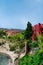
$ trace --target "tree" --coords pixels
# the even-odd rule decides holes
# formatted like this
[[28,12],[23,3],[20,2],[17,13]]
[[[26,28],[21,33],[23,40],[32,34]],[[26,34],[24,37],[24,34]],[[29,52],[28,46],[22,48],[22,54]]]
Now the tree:
[[7,35],[6,32],[5,32],[2,30],[0,30],[0,37],[6,36]]
[[32,28],[32,26],[30,22],[28,22],[27,25],[27,27],[25,31],[25,36],[24,34],[25,39],[28,39],[26,40],[30,39],[33,33]]
[[31,23],[29,21],[27,24],[27,27],[25,31],[24,37],[27,41],[26,43],[26,55],[30,50],[30,46],[29,45],[30,41],[27,40],[30,40],[31,40],[32,34],[33,34],[32,27]]

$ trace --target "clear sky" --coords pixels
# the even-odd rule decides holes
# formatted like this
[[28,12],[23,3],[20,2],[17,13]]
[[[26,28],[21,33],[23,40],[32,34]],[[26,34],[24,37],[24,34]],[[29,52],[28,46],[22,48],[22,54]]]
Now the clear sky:
[[12,28],[21,29],[25,29],[26,27],[27,22],[29,21],[33,24],[31,25],[35,25],[37,23],[43,23],[43,0],[0,0],[0,27],[3,28]]

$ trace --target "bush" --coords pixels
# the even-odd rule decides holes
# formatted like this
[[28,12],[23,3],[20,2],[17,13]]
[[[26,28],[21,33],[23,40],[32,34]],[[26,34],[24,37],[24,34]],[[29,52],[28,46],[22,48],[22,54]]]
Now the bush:
[[36,54],[32,56],[28,55],[25,56],[21,59],[20,60],[19,65],[43,65],[43,50],[39,50],[35,53]]
[[23,42],[19,44],[20,48],[21,49],[26,46],[25,45]]
[[43,49],[43,37],[40,33],[37,37],[38,39],[38,47],[41,49]]
[[15,46],[13,45],[9,45],[10,49],[10,51],[14,51],[15,50]]
[[38,47],[38,43],[35,41],[31,43],[30,42],[30,47],[33,48]]

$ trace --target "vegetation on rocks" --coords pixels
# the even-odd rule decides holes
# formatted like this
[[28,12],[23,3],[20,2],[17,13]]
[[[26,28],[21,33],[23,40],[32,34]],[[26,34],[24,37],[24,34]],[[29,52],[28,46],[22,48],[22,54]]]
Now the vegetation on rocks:
[[30,55],[28,52],[28,55],[24,56],[21,60],[20,58],[19,65],[43,65],[43,37],[40,33],[37,38],[37,43],[35,42],[33,43],[32,41],[31,45],[31,49],[36,47],[37,48],[38,46],[38,49],[35,53],[35,54]]
[[[12,51],[21,52],[21,51],[25,46],[25,41],[26,43],[26,55],[21,59],[19,59],[19,65],[43,65],[43,35],[42,37],[41,33],[36,37],[34,43],[31,38],[33,33],[32,28],[32,26],[30,22],[29,23],[28,21],[27,26],[26,30],[25,30],[21,32],[16,35],[11,36],[7,36],[6,32],[5,32],[2,30],[0,30],[0,40],[2,39],[2,43],[1,40],[0,42],[0,46],[4,44],[6,40],[7,41],[9,41],[9,46],[10,50],[8,51]],[[33,55],[29,54],[30,50],[34,49],[32,48],[37,48],[39,49],[35,51],[35,54],[31,54]],[[4,42],[3,39],[5,40]]]
[[25,56],[21,59],[20,60],[19,65],[43,65],[43,50],[39,50],[33,55],[27,55]]

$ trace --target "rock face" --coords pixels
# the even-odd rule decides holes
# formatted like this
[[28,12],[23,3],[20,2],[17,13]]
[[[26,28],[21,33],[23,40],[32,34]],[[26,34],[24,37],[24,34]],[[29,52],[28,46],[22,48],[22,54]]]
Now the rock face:
[[37,24],[32,27],[33,33],[32,38],[33,42],[35,38],[39,33],[43,34],[43,24],[37,23],[39,24]]

